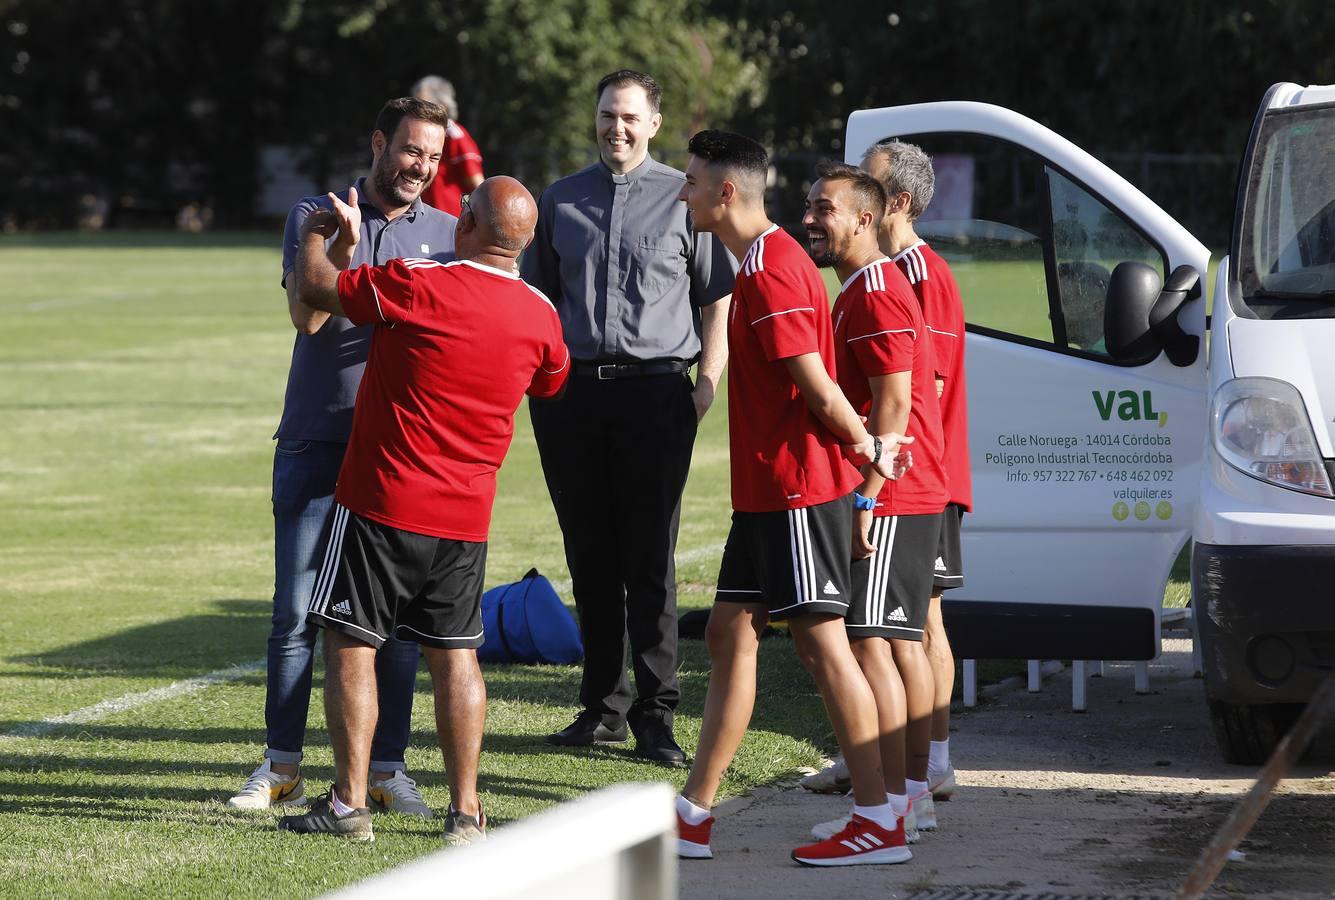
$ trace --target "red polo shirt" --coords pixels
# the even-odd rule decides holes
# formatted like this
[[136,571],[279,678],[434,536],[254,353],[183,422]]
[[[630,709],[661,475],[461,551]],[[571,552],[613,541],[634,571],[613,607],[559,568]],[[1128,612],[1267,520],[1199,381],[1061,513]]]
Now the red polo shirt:
[[835,373],[833,341],[827,295],[821,277],[802,245],[774,225],[754,242],[742,261],[729,309],[729,422],[733,508],[742,512],[768,512],[813,506],[848,494],[861,481],[856,469],[845,460],[839,442],[811,412],[788,371],[784,359],[817,352],[833,380]]
[[336,501],[361,516],[405,531],[471,542],[486,541],[496,487],[496,475],[512,439],[514,414],[524,395],[547,398],[558,393],[571,370],[557,312],[547,298],[513,274],[465,260],[445,264],[423,259],[401,259],[378,267],[365,266],[339,274],[338,295],[348,318],[355,323],[375,325],[366,369],[357,395],[352,432],[336,490]]

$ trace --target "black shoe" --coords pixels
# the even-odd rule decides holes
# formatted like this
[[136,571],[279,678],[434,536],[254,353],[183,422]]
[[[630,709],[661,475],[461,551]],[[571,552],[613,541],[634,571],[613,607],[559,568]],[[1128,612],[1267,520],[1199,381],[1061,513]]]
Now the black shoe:
[[278,821],[277,829],[308,834],[327,834],[361,842],[374,842],[371,814],[369,808],[357,808],[342,817],[334,812],[331,799],[334,788],[331,784],[330,792],[318,797],[308,812],[302,815],[285,816]]
[[572,723],[564,729],[549,735],[545,739],[547,743],[558,746],[588,746],[602,744],[625,743],[629,737],[624,721],[614,728],[610,728],[603,723],[601,714],[586,710],[578,715]]
[[674,739],[672,726],[662,718],[653,717],[635,726],[636,740],[635,756],[664,765],[677,768],[686,768],[686,755]]

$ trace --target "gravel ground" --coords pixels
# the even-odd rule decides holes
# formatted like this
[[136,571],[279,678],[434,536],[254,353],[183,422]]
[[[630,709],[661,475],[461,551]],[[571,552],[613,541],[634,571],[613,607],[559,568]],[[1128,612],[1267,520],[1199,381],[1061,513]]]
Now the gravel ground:
[[[913,847],[914,860],[901,865],[815,870],[797,866],[787,857],[812,824],[846,814],[850,801],[844,797],[815,795],[791,785],[768,788],[721,806],[714,834],[715,860],[680,862],[681,898],[918,897],[922,898],[1011,897],[1171,896],[1238,799],[1252,786],[1256,770],[1223,764],[1215,748],[1199,680],[1191,678],[1189,642],[1170,638],[1161,659],[1151,665],[1151,694],[1134,695],[1131,665],[1106,664],[1104,677],[1089,679],[1087,714],[1070,711],[1071,673],[1068,668],[1047,679],[1040,694],[1028,694],[1021,683],[996,686],[981,707],[955,715],[951,747],[960,788],[951,802],[937,804],[941,828]],[[1243,857],[1230,862],[1216,882],[1212,897],[1335,897],[1335,731],[1328,724],[1308,761],[1291,773],[1240,847]]]

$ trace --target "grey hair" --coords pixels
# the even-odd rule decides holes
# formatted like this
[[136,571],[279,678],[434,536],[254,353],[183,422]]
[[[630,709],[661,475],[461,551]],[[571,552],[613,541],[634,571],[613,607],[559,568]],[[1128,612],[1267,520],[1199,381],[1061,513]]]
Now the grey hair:
[[454,87],[450,81],[440,76],[434,75],[427,75],[413,84],[410,92],[412,96],[429,100],[445,108],[451,120],[458,119],[458,106]]
[[899,193],[908,193],[911,199],[908,215],[910,221],[917,220],[930,203],[934,194],[935,178],[931,159],[919,146],[888,137],[873,144],[863,155],[864,162],[878,156],[884,156],[888,164],[883,180],[885,189],[891,200]]

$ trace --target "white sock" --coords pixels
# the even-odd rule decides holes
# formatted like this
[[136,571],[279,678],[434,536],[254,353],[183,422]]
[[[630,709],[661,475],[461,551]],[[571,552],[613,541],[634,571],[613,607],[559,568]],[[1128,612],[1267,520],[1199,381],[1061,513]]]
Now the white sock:
[[340,800],[335,789],[331,789],[331,803],[333,811],[337,816],[345,816],[355,811],[354,808],[349,807]]
[[928,782],[906,779],[907,797],[915,799],[925,793],[929,790]]
[[931,741],[929,747],[929,762],[928,766],[929,776],[944,775],[950,767],[949,748],[949,739],[942,741]]
[[854,814],[875,822],[883,828],[892,831],[896,828],[896,815],[889,801],[875,806],[861,806],[855,804],[853,810]]
[[688,824],[694,826],[699,825],[710,817],[710,810],[698,806],[680,794],[675,797],[676,812]]
[[888,801],[897,816],[903,817],[906,816],[909,810],[909,802],[907,794],[887,794]]

